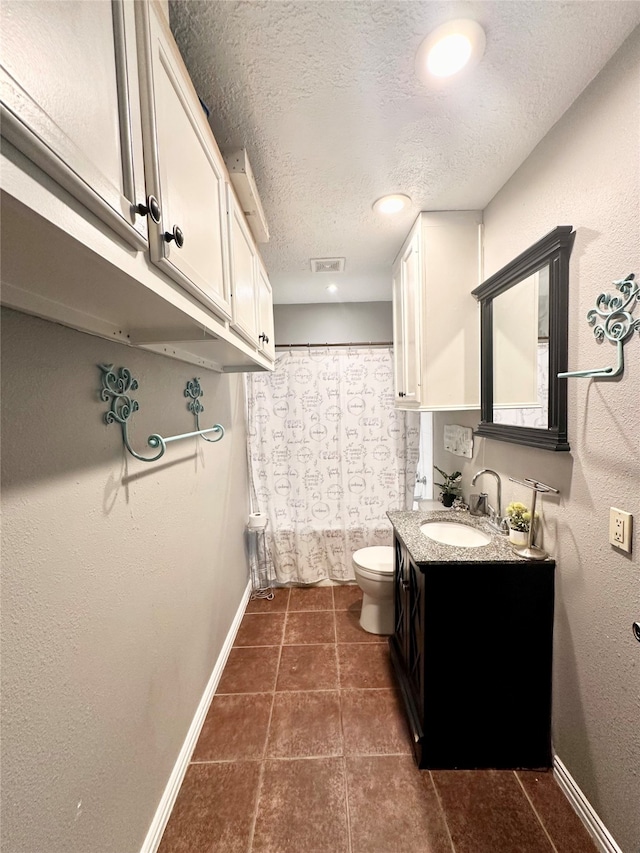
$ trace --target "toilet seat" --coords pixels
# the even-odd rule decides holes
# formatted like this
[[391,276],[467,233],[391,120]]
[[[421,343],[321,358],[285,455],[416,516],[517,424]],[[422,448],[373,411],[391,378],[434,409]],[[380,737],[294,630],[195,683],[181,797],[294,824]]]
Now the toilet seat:
[[359,550],[353,553],[352,557],[353,561],[365,576],[391,576],[393,573],[393,548],[390,546],[371,546]]

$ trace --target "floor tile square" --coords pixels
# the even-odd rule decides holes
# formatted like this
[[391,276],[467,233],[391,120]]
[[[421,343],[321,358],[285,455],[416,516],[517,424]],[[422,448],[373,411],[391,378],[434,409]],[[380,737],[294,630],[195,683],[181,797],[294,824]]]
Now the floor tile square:
[[253,613],[244,615],[234,642],[234,647],[267,646],[279,645],[282,641],[285,616],[284,611],[274,613]]
[[318,758],[291,760],[269,760],[265,762],[252,849],[253,853],[346,853],[349,848],[346,809],[344,758]]
[[311,644],[323,644],[334,643],[336,638],[334,611],[313,611],[303,612],[289,611],[286,618],[284,638],[284,643],[288,645]]
[[332,587],[292,587],[290,593],[289,604],[288,611],[327,610],[333,610],[333,600]]
[[412,749],[408,729],[398,691],[389,689],[371,689],[367,690],[344,690],[340,692],[345,755],[412,754]]
[[250,599],[245,612],[249,613],[278,612],[287,611],[290,588],[276,588],[272,591],[274,595],[273,599],[260,598]]
[[513,771],[507,770],[471,770],[444,771],[430,771],[444,811],[456,853],[552,853],[553,849],[538,819],[530,805]]
[[348,609],[352,606],[356,607],[360,607],[362,600],[362,591],[357,584],[346,584],[342,585],[333,586],[334,610],[344,610]]
[[276,686],[276,691],[325,690],[334,690],[338,688],[338,675],[335,645],[289,645],[282,647],[280,664]]
[[335,611],[336,633],[338,643],[363,643],[367,642],[388,643],[388,636],[384,635],[375,634],[365,631],[360,624],[360,613],[361,605],[358,603],[347,610]]
[[228,761],[244,759],[260,760],[263,758],[274,693],[248,695],[239,694],[220,695],[214,696],[193,754],[191,761]]
[[350,820],[352,853],[436,853],[454,853],[434,788],[425,786],[411,756],[347,757],[348,808]]
[[587,830],[558,785],[551,771],[524,771],[520,770],[516,773],[553,843],[561,853],[597,853],[597,849]]
[[342,689],[353,688],[397,688],[391,665],[389,651],[387,644],[378,643],[358,644],[337,644],[338,656],[340,685]]
[[217,694],[248,693],[259,693],[273,691],[275,687],[280,653],[280,646],[245,648],[232,648],[227,661],[217,689]]
[[247,853],[256,806],[260,773],[260,762],[239,762],[215,764],[190,764],[157,853],[211,853],[218,850],[227,853]]
[[342,755],[342,737],[340,721],[340,706],[339,693],[335,691],[308,691],[276,693],[269,730],[266,756],[272,758],[319,757]]

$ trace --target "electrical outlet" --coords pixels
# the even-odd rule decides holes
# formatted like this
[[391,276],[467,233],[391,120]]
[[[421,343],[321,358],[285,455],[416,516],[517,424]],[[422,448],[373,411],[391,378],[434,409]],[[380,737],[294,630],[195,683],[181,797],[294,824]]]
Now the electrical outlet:
[[629,513],[611,506],[610,510],[609,529],[609,543],[629,554],[631,550],[632,528],[633,516]]

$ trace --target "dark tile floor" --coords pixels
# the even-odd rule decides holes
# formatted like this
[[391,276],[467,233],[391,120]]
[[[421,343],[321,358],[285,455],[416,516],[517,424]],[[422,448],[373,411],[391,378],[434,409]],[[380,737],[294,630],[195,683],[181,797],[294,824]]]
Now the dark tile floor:
[[353,586],[278,590],[273,601],[251,600],[210,709],[158,853],[476,853],[595,853],[596,849],[550,773],[499,771],[418,771],[412,757],[410,741],[389,661],[386,639],[365,633],[359,626],[360,590]]

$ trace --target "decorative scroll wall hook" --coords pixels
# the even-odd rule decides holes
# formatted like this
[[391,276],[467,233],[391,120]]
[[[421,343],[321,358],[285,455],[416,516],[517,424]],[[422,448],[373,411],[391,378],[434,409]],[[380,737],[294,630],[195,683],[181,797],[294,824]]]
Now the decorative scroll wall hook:
[[209,430],[201,430],[199,422],[199,414],[204,411],[204,407],[199,400],[204,394],[199,383],[199,378],[197,377],[187,382],[184,392],[184,397],[191,398],[186,407],[193,413],[195,418],[196,430],[201,432],[201,437],[205,440],[212,443],[218,442],[224,435],[224,429],[220,424],[216,424],[211,428],[219,433],[217,437],[209,438],[203,433]]
[[[132,376],[129,370],[123,367],[116,372],[112,365],[98,365],[102,373],[102,388],[100,392],[100,400],[111,403],[110,410],[103,416],[107,425],[116,422],[121,426],[124,444],[129,453],[137,459],[146,462],[155,462],[164,455],[168,443],[192,437],[199,436],[205,438],[205,434],[213,432],[219,433],[216,439],[205,439],[209,441],[217,441],[224,436],[224,428],[217,423],[212,428],[171,436],[165,438],[158,434],[153,434],[148,437],[147,444],[153,449],[159,448],[158,452],[150,457],[143,456],[135,451],[131,446],[128,434],[128,422],[133,413],[139,410],[139,404],[131,397],[130,392],[138,389],[138,382]],[[196,419],[196,424],[198,427],[198,413],[194,412]],[[186,391],[184,396],[194,396]],[[195,403],[202,408],[198,401],[194,399]],[[188,388],[191,383],[186,383]]]
[[625,341],[631,337],[634,331],[640,330],[640,318],[633,319],[632,314],[636,303],[640,302],[640,286],[635,280],[635,274],[630,274],[626,278],[612,282],[620,292],[620,296],[601,292],[596,301],[596,307],[587,312],[587,320],[594,328],[594,335],[599,342],[606,339],[617,345],[617,363],[614,367],[558,373],[559,378],[575,377],[594,378],[614,378],[624,373],[624,357],[623,348]]

